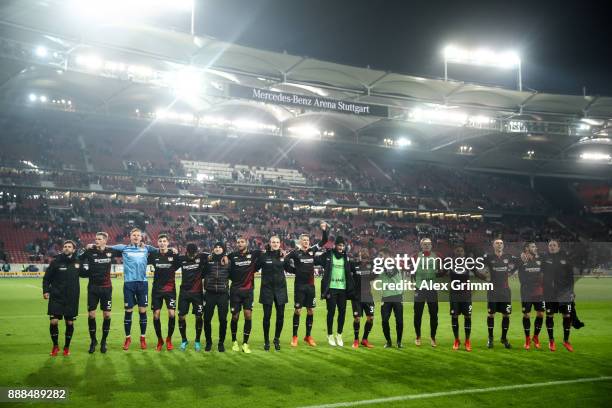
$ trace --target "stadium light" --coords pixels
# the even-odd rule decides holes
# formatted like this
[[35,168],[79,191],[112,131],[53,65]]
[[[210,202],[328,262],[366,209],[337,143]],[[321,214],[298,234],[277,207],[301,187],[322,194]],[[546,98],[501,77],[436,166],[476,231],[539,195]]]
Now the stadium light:
[[40,102],[45,103],[46,103],[48,99],[47,98],[45,95],[41,95],[39,98]]
[[418,121],[431,123],[432,122],[449,124],[462,125],[468,122],[469,116],[464,112],[452,110],[447,107],[440,107],[440,109],[428,109],[416,108],[410,113],[410,117],[414,120]]
[[192,100],[198,97],[202,89],[203,83],[203,73],[193,67],[186,67],[184,69],[170,73],[167,79],[170,86],[174,91],[176,95],[185,99]]
[[45,58],[48,54],[46,47],[42,46],[38,46],[35,50],[35,55],[40,58]]
[[30,102],[35,102],[37,100],[37,96],[35,94],[31,93],[32,94],[29,94],[28,98]]
[[92,70],[96,70],[102,68],[103,62],[101,58],[95,55],[78,55],[76,58],[76,63],[87,68]]
[[238,119],[230,123],[238,130],[247,132],[252,131],[264,130],[273,131],[276,129],[276,126],[264,123],[249,119],[242,119]]
[[402,137],[398,139],[396,143],[397,143],[397,146],[402,147],[410,146],[412,144],[410,140],[406,138]]
[[289,127],[288,130],[290,132],[301,138],[311,138],[316,137],[321,135],[321,132],[316,127],[309,125],[303,125],[301,126]]
[[70,8],[80,17],[95,19],[107,23],[113,23],[122,21],[129,22],[157,15],[162,15],[169,12],[191,12],[190,29],[191,34],[194,35],[195,23],[195,0],[74,0],[70,3]]
[[444,79],[448,82],[448,67],[449,63],[464,65],[481,66],[493,67],[500,69],[517,69],[517,79],[519,91],[522,91],[522,62],[518,53],[514,51],[497,52],[484,48],[469,50],[458,47],[454,45],[448,45],[443,49],[444,61]]
[[597,152],[585,152],[580,155],[580,158],[584,160],[593,161],[611,161],[612,157],[610,154],[601,153]]

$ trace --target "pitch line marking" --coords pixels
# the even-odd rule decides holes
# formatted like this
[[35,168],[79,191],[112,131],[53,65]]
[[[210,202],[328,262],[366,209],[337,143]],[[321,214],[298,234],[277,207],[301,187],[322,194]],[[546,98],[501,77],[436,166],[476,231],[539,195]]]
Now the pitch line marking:
[[520,384],[494,387],[459,390],[407,395],[375,399],[325,404],[300,407],[301,408],[331,408],[350,407],[360,405],[366,405],[402,401],[423,399],[450,396],[472,394],[532,388],[580,383],[608,381],[612,380],[612,376],[601,376],[603,377],[580,378],[581,379],[555,381],[535,383]]

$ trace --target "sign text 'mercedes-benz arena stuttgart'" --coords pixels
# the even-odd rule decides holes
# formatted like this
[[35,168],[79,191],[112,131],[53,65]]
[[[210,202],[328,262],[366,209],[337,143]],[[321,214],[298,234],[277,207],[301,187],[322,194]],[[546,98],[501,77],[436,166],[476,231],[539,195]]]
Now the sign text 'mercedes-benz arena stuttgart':
[[281,92],[232,84],[229,87],[229,93],[231,97],[241,98],[274,104],[296,106],[314,110],[330,111],[361,116],[369,116],[388,117],[388,109],[386,106],[376,105],[326,98],[283,92]]

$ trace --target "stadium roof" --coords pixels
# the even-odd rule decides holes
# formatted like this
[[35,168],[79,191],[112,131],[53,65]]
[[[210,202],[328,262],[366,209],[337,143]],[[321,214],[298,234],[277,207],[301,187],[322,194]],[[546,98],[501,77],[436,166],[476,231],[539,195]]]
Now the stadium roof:
[[[109,24],[78,19],[65,8],[69,2],[25,0],[4,2],[0,7],[0,59],[0,98],[6,103],[22,100],[30,92],[39,91],[74,100],[84,109],[96,112],[131,112],[138,108],[153,111],[159,106],[172,106],[173,110],[196,113],[225,112],[252,112],[282,125],[314,121],[325,124],[349,138],[408,136],[414,147],[432,153],[456,153],[460,146],[468,145],[472,148],[469,163],[473,167],[515,171],[572,173],[581,169],[565,162],[591,144],[601,151],[612,152],[612,145],[607,137],[612,111],[612,97],[562,95],[512,90],[453,81],[425,78],[345,65],[304,57],[256,49],[205,37],[197,37],[133,22]],[[314,112],[241,100],[229,96],[225,88],[226,84],[237,84],[257,88],[386,106],[390,109],[388,118],[364,117],[326,112]],[[206,80],[197,99],[182,100],[158,76],[148,81],[97,74],[76,65],[74,59],[84,55],[97,55],[106,60],[141,66],[155,72],[174,72],[190,66],[204,71]],[[411,109],[434,106],[460,109],[471,115],[488,115],[496,120],[495,126],[484,129],[415,122],[410,119]],[[31,54],[36,47],[48,48],[57,58],[37,61]],[[508,131],[509,121],[522,121],[530,126],[515,133]],[[577,131],[576,127],[584,117],[597,124]],[[524,153],[530,150],[536,150],[536,159],[526,163]],[[590,173],[593,165],[588,165],[586,173]]]

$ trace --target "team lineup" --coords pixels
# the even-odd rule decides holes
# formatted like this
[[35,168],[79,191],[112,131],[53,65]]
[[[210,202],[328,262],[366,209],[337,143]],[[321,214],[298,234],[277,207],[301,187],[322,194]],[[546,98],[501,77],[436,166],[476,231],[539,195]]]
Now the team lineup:
[[[219,326],[216,350],[224,352],[229,313],[232,350],[252,353],[249,343],[252,327],[252,311],[255,298],[255,273],[260,272],[259,302],[263,307],[263,326],[264,351],[281,350],[281,338],[288,295],[286,273],[294,275],[294,307],[291,346],[297,347],[302,311],[306,308],[304,343],[316,347],[312,332],[316,304],[315,265],[322,270],[320,297],[327,303],[327,340],[330,346],[344,346],[343,333],[348,301],[352,305],[354,334],[352,348],[373,348],[367,337],[374,327],[375,304],[372,288],[380,294],[382,326],[386,348],[403,347],[404,297],[403,281],[409,280],[414,283],[414,313],[415,345],[422,345],[421,325],[426,304],[429,312],[431,347],[437,347],[439,292],[430,283],[438,279],[450,279],[449,301],[454,350],[460,349],[459,318],[463,314],[465,351],[471,351],[472,303],[470,276],[485,281],[491,289],[487,291],[487,348],[494,348],[495,314],[502,314],[500,343],[507,349],[512,348],[507,338],[512,310],[512,297],[508,279],[516,274],[519,278],[525,349],[541,348],[539,336],[545,322],[550,350],[555,352],[554,315],[562,314],[563,346],[571,352],[570,329],[583,327],[575,312],[573,266],[567,254],[561,251],[559,240],[548,241],[547,253],[540,255],[534,242],[525,243],[519,258],[504,252],[504,242],[499,237],[492,242],[492,253],[484,255],[480,268],[427,268],[428,261],[438,258],[429,238],[423,238],[412,270],[385,266],[381,273],[373,273],[373,260],[368,249],[362,248],[354,260],[349,257],[345,240],[340,236],[335,237],[333,249],[325,249],[330,227],[322,221],[320,240],[313,246],[307,234],[300,235],[297,248],[284,252],[279,236],[271,236],[264,250],[249,250],[247,238],[238,236],[233,253],[228,251],[224,242],[215,243],[211,253],[201,252],[195,243],[187,244],[184,254],[171,247],[168,235],[159,234],[157,247],[144,244],[141,230],[134,228],[130,234],[130,244],[108,245],[108,233],[96,232],[95,244],[89,244],[78,253],[76,242],[69,240],[64,242],[62,252],[53,259],[43,277],[43,295],[48,302],[53,357],[59,354],[59,320],[65,320],[63,355],[68,357],[78,311],[81,277],[90,279],[87,288],[88,325],[90,337],[89,353],[108,351],[107,340],[111,326],[112,294],[111,271],[114,257],[123,259],[124,335],[123,350],[129,350],[132,340],[131,334],[134,307],[139,311],[140,349],[146,349],[147,309],[151,304],[158,351],[175,349],[172,340],[176,324],[176,309],[181,340],[179,348],[184,351],[191,345],[187,336],[188,314],[193,313],[195,326],[194,351],[202,351],[201,335],[204,330],[204,350],[210,352],[213,348],[212,322],[216,310]],[[96,313],[98,307],[103,312],[102,337],[98,343]],[[164,304],[168,314],[168,328],[164,337],[160,317]],[[454,259],[465,258],[465,246],[457,243],[453,249]],[[150,298],[147,277],[149,265],[154,273]],[[238,330],[241,313],[243,317],[242,343],[238,343]],[[381,248],[377,255],[386,258],[392,256],[388,248]],[[395,317],[395,342],[391,339],[391,314]],[[270,336],[273,309],[276,315],[272,342]],[[180,269],[181,283],[177,293],[175,274]],[[536,312],[531,335],[531,310]],[[361,336],[361,319],[366,316]]]

